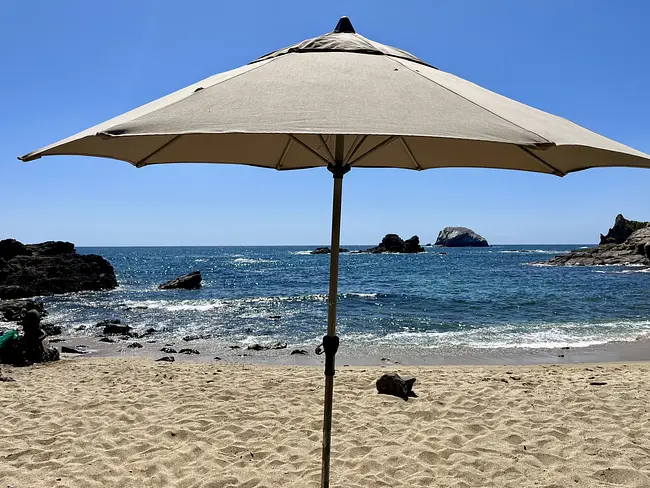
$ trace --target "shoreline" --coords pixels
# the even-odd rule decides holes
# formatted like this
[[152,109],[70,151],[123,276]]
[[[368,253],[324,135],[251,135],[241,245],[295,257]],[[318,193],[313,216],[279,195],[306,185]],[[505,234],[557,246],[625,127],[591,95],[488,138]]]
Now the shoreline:
[[[453,347],[432,349],[414,346],[369,346],[347,345],[343,339],[336,360],[337,366],[411,366],[415,367],[438,366],[467,366],[530,365],[641,362],[650,361],[650,337],[627,342],[613,342],[583,347],[563,347],[534,349],[518,348],[504,348],[484,349]],[[249,350],[242,344],[237,350],[218,342],[200,339],[192,341],[156,339],[151,337],[127,340],[114,339],[115,343],[100,342],[98,337],[74,337],[61,335],[50,339],[64,339],[50,344],[50,347],[79,347],[86,354],[73,354],[63,353],[61,357],[82,359],[101,358],[146,358],[154,360],[166,356],[175,357],[175,362],[190,363],[204,363],[297,366],[316,366],[324,364],[324,355],[314,355],[314,345],[289,345],[284,349],[259,351]],[[164,347],[171,347],[177,351],[184,349],[197,349],[201,354],[168,353],[160,351]],[[306,355],[290,354],[295,348],[307,351]],[[143,348],[129,348],[128,345],[137,342]]]

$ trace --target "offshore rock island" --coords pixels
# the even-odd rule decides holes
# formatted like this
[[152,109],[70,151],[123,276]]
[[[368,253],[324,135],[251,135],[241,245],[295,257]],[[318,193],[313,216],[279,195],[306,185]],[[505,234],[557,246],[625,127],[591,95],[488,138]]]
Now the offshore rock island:
[[488,247],[489,245],[486,239],[467,227],[445,227],[439,234],[435,243],[436,246],[447,247]]

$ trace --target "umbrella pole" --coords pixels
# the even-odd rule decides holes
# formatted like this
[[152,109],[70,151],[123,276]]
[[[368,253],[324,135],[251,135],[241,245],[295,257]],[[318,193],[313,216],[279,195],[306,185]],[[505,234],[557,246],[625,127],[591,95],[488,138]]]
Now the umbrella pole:
[[335,153],[336,163],[328,165],[328,170],[333,174],[334,182],[332,221],[330,263],[330,276],[328,300],[328,323],[327,334],[323,339],[323,349],[326,357],[325,362],[325,387],[323,433],[322,456],[321,488],[329,488],[331,439],[333,391],[335,368],[335,357],[339,344],[339,339],[336,335],[336,313],[338,285],[340,235],[342,188],[343,175],[351,168],[343,163],[343,135],[337,135]]

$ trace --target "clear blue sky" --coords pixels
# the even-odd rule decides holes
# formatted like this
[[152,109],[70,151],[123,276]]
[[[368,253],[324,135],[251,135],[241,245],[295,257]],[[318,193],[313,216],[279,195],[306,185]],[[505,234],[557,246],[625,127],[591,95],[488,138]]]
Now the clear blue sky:
[[[410,51],[430,63],[507,96],[564,117],[645,152],[650,152],[650,2],[643,0],[454,1],[417,1],[235,2],[150,0],[105,2],[5,0],[0,9],[0,238],[14,237],[26,242],[57,239],[74,241],[77,245],[210,245],[317,244],[329,242],[332,181],[325,168],[286,173],[240,166],[202,165],[166,165],[136,169],[124,162],[78,157],[48,157],[26,164],[15,158],[213,74],[243,65],[262,54],[332,30],[341,15],[349,15],[357,31],[369,38]],[[468,225],[494,243],[590,243],[609,228],[618,212],[637,220],[650,220],[650,170],[620,168],[590,170],[561,178],[520,172],[476,169],[439,169],[419,173],[405,170],[352,170],[344,181],[342,243],[376,244],[385,233],[418,234],[423,241],[432,241],[444,225]]]

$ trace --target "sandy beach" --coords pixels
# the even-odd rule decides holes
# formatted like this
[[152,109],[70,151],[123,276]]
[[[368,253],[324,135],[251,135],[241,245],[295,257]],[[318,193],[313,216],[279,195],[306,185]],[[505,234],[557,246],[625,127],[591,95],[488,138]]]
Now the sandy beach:
[[[154,362],[148,358],[123,358],[82,358],[26,368],[3,367],[1,372],[17,381],[0,383],[0,460],[0,486],[18,488],[45,487],[319,487],[323,378],[319,367]],[[332,487],[410,486],[459,487],[650,487],[650,363],[613,363],[599,365],[391,367],[340,367],[336,378],[333,438]],[[417,398],[404,400],[376,394],[374,381],[388,369],[415,374]]]

